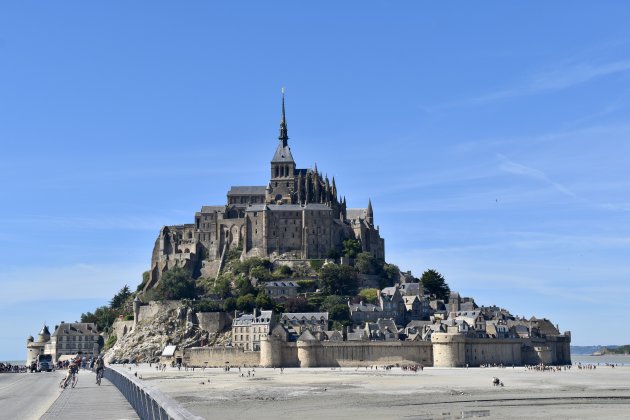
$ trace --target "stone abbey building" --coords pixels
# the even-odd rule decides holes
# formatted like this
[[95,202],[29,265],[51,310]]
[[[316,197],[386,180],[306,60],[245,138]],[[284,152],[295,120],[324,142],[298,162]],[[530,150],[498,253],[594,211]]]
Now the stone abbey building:
[[279,140],[270,165],[270,180],[266,186],[232,186],[227,195],[226,205],[204,206],[195,214],[194,223],[162,227],[156,242],[152,256],[150,280],[145,288],[153,287],[167,270],[179,266],[191,271],[195,277],[199,276],[214,277],[218,272],[225,257],[230,250],[238,250],[243,257],[265,257],[275,260],[304,260],[325,258],[332,249],[341,250],[343,240],[351,238],[360,240],[363,251],[371,253],[375,258],[384,260],[384,241],[375,225],[371,201],[366,208],[347,209],[345,197],[339,195],[334,177],[330,180],[317,170],[317,165],[312,169],[297,169],[289,144],[283,92]]

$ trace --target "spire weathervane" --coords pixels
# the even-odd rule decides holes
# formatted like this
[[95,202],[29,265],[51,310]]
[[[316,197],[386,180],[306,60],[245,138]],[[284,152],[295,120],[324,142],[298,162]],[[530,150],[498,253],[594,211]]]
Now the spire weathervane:
[[287,127],[285,113],[285,101],[284,97],[285,89],[286,88],[282,87],[282,112],[280,126],[280,131],[279,140],[281,140],[283,144],[283,147],[286,147],[288,138]]

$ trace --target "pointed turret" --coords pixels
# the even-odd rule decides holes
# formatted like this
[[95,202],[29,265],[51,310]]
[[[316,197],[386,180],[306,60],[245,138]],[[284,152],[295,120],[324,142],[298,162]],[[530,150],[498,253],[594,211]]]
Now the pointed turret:
[[337,199],[337,190],[335,182],[335,179],[333,175],[332,180],[332,194],[335,198],[336,201]]
[[[276,151],[272,160],[272,163],[290,163],[294,166],[294,162],[288,143],[288,135],[285,110],[284,88],[282,88],[282,106],[280,126],[279,143]],[[284,167],[279,175],[287,176]]]
[[373,212],[371,200],[370,198],[369,200],[366,215],[366,220],[369,224],[373,225]]

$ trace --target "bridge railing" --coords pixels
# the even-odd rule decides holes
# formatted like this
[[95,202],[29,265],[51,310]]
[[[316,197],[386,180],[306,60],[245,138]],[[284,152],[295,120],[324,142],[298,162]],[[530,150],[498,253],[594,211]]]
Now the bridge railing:
[[202,418],[191,413],[182,407],[174,400],[160,391],[143,383],[137,378],[124,372],[109,367],[105,369],[104,377],[117,387],[118,389],[129,402],[141,419],[146,420],[202,420]]

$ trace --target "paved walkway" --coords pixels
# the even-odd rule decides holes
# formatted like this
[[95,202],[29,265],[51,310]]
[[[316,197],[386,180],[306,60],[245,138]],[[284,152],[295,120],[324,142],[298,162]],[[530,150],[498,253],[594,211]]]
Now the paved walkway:
[[92,420],[101,419],[138,419],[139,417],[128,402],[113,384],[103,377],[100,387],[95,384],[95,373],[85,370],[80,370],[77,386],[73,389],[69,387],[60,392],[59,398],[53,403],[40,420],[59,419],[88,419]]

